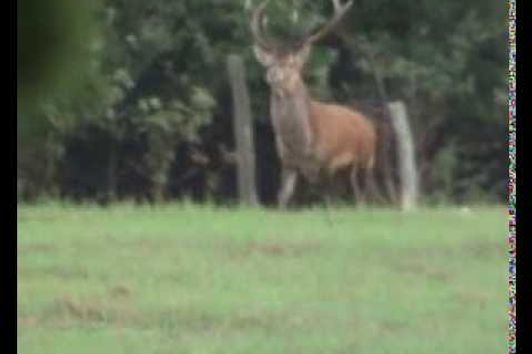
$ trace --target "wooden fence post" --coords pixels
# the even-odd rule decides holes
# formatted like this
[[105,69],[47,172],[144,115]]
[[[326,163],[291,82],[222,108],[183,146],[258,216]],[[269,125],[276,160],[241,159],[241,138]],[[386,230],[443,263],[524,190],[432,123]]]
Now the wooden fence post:
[[232,91],[233,101],[233,122],[236,146],[235,154],[237,162],[238,190],[240,202],[249,205],[256,205],[257,201],[255,175],[255,160],[253,130],[252,117],[249,97],[245,75],[245,69],[242,58],[238,55],[232,54],[227,57],[227,68]]
[[404,210],[409,210],[417,207],[418,191],[418,177],[415,159],[415,153],[414,144],[405,105],[402,101],[388,102],[388,109],[390,114],[392,125],[396,135],[397,147],[398,155],[399,173],[401,189],[401,208]]

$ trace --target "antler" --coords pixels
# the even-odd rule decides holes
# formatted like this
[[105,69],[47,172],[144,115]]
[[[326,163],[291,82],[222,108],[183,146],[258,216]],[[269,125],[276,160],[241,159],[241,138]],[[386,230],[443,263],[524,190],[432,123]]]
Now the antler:
[[274,46],[270,40],[264,36],[263,31],[263,26],[265,17],[264,12],[265,8],[269,1],[270,0],[265,0],[258,6],[252,11],[252,15],[250,25],[252,34],[255,41],[258,45],[265,49],[270,49],[270,50],[274,48]]
[[[334,8],[334,15],[322,28],[315,33],[307,36],[296,45],[296,47],[314,43],[318,41],[330,32],[340,21],[353,4],[353,0],[350,0],[342,6],[340,0],[332,0]],[[265,49],[271,50],[277,47],[272,41],[264,35],[264,24],[265,16],[264,12],[267,5],[270,0],[264,0],[261,4],[254,9],[252,13],[250,25],[252,34],[255,42],[260,46]]]
[[303,42],[305,44],[311,44],[317,42],[327,34],[335,27],[350,8],[353,4],[353,0],[349,0],[348,2],[343,5],[340,2],[340,0],[332,0],[334,8],[334,13],[333,18],[326,23],[321,29],[312,35],[308,36]]

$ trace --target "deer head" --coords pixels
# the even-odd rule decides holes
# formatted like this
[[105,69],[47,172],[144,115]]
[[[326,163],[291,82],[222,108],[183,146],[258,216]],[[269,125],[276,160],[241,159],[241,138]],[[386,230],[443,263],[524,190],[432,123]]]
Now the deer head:
[[271,87],[273,91],[279,94],[288,93],[292,93],[298,88],[298,84],[302,83],[301,72],[308,58],[312,45],[326,36],[339,22],[352,5],[353,0],[351,0],[342,5],[339,0],[332,0],[334,8],[334,15],[322,28],[312,33],[305,36],[300,40],[291,46],[283,45],[273,40],[265,34],[264,30],[266,18],[264,12],[267,4],[269,0],[265,0],[252,12],[251,25],[251,30],[254,41],[254,52],[257,59],[267,69],[266,76],[266,80]]

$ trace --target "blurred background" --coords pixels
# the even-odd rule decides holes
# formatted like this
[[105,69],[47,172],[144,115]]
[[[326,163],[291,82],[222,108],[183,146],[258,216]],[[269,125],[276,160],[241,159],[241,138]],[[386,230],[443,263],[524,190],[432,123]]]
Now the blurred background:
[[[264,70],[253,57],[249,27],[249,12],[259,2],[247,0],[111,0],[89,1],[47,0],[18,0],[18,157],[17,174],[19,202],[59,199],[106,202],[125,200],[152,202],[185,199],[231,204],[237,200],[236,168],[231,153],[234,149],[232,96],[226,66],[227,55],[239,54],[244,60],[254,122],[257,194],[262,204],[275,203],[279,171],[269,114],[269,89],[263,79]],[[357,0],[336,32],[314,49],[304,76],[316,98],[339,102],[368,111],[378,121],[383,122],[383,102],[401,100],[406,103],[414,138],[422,199],[426,204],[455,203],[503,203],[506,199],[507,169],[507,95],[506,91],[507,63],[506,5],[496,0],[447,1],[425,0]],[[285,38],[296,37],[326,22],[332,12],[331,1],[271,0],[268,9],[271,31]]]

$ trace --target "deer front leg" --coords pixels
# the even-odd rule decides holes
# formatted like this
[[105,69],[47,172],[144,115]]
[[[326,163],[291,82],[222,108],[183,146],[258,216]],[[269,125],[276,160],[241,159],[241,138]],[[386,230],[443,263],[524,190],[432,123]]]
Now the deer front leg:
[[358,174],[359,170],[356,166],[354,166],[351,171],[350,175],[350,179],[353,191],[354,196],[358,205],[366,204],[365,203],[365,196],[360,185],[360,182]]
[[297,170],[291,169],[283,168],[281,176],[281,187],[278,196],[278,203],[280,208],[286,208],[295,190],[296,185],[297,181]]

